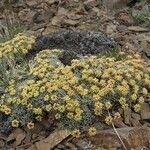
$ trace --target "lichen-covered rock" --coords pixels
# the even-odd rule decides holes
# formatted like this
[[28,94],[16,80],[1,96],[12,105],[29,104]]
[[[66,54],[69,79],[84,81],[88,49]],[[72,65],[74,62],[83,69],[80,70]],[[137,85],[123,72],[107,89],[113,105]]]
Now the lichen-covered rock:
[[71,60],[75,58],[79,58],[82,56],[90,54],[97,54],[101,52],[107,52],[112,49],[116,48],[116,44],[114,40],[108,37],[104,34],[100,32],[84,31],[80,32],[70,31],[64,31],[62,32],[58,32],[52,33],[38,37],[33,45],[31,50],[27,57],[30,58],[34,56],[40,51],[46,49],[61,49],[64,51],[60,57],[60,58],[64,64],[67,64]]

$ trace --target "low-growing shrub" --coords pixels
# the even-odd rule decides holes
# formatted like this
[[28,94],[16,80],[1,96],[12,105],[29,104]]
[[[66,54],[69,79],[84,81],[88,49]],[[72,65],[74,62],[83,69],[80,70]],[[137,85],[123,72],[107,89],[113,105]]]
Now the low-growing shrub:
[[[24,127],[26,126],[30,129],[34,127],[34,122],[39,121],[48,114],[54,116],[58,124],[58,126],[67,128],[74,131],[72,132],[75,137],[80,137],[80,131],[88,131],[89,135],[93,135],[97,132],[93,125],[94,122],[104,122],[110,125],[113,121],[121,116],[120,111],[121,109],[126,110],[130,108],[136,112],[139,112],[143,103],[147,96],[150,89],[150,68],[146,67],[147,63],[137,54],[127,55],[121,52],[119,55],[125,59],[116,59],[115,57],[103,56],[86,56],[78,60],[72,60],[71,65],[65,65],[60,61],[58,55],[62,52],[58,50],[42,50],[33,60],[28,63],[29,69],[25,71],[23,75],[19,74],[20,78],[12,78],[8,83],[0,99],[1,99],[0,111],[3,115],[3,125],[0,130],[5,132],[13,127]],[[26,50],[30,48],[30,42]],[[20,51],[24,50],[19,46]]]

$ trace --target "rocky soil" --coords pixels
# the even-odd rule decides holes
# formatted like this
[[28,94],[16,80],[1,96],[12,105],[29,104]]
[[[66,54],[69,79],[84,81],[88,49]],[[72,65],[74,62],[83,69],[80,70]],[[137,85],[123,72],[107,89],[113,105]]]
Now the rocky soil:
[[[96,0],[26,0],[11,1],[12,4],[7,6],[7,11],[3,0],[0,3],[1,14],[0,12],[0,24],[1,29],[5,28],[3,24],[6,12],[10,14],[10,9],[14,14],[27,28],[27,33],[36,36],[45,34],[51,32],[66,30],[75,30],[73,31],[88,30],[101,31],[107,33],[117,41],[123,51],[139,51],[148,62],[150,66],[150,14],[149,16],[150,8],[150,3],[146,2],[136,3],[131,7],[131,0],[126,0],[122,1],[116,0],[108,0],[104,1]],[[98,150],[115,150],[119,149],[136,150],[148,150],[150,147],[150,93],[149,96],[144,104],[141,113],[136,113],[131,110],[124,112],[124,116],[114,123],[114,130],[112,127],[101,124],[96,125],[99,129],[98,134],[94,137],[88,137],[84,135],[79,139],[72,138],[69,131],[55,129],[55,125],[52,122],[52,118],[44,119],[41,123],[37,123],[33,130],[27,130],[17,129],[8,135],[0,134],[0,150],[48,150],[52,149],[59,150]],[[128,3],[130,7],[126,7]]]

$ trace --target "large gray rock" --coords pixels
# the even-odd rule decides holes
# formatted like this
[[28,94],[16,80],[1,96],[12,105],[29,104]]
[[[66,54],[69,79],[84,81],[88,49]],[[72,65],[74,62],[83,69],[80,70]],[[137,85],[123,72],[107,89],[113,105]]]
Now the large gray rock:
[[30,58],[42,50],[47,49],[60,49],[64,50],[64,51],[60,57],[60,58],[64,64],[68,64],[71,60],[75,58],[79,58],[82,56],[90,54],[97,54],[103,52],[107,52],[117,47],[115,41],[104,34],[100,32],[84,31],[80,32],[68,31],[63,31],[65,32],[60,32],[52,33],[38,37],[33,45],[32,50],[31,48],[30,52],[27,57]]

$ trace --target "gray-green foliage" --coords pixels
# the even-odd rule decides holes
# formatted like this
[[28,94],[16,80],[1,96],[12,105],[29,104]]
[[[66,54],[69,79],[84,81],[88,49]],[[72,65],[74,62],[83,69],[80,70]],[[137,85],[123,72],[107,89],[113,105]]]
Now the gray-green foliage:
[[17,16],[11,11],[13,10],[11,10],[7,12],[4,12],[5,16],[3,21],[2,19],[0,22],[0,43],[6,42],[7,41],[13,38],[16,34],[21,33],[25,31],[25,27],[17,18],[16,20]]

